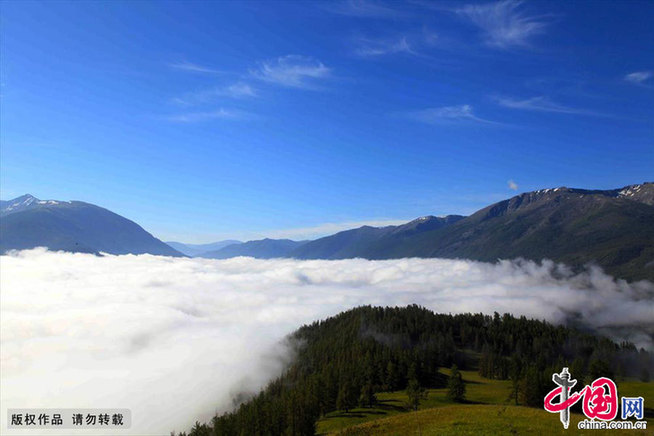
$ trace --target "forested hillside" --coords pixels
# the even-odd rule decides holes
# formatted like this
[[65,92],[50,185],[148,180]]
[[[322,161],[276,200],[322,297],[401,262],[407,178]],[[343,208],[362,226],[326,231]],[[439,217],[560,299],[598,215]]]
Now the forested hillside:
[[544,395],[551,389],[551,374],[566,365],[581,383],[599,375],[649,378],[649,369],[653,366],[652,356],[628,343],[616,344],[609,340],[572,329],[522,317],[517,318],[507,314],[490,316],[479,314],[443,315],[414,305],[403,308],[360,307],[303,327],[290,336],[289,340],[298,350],[293,362],[282,376],[272,382],[260,393],[239,406],[234,412],[215,417],[210,423],[197,423],[189,435],[307,435],[315,433],[316,421],[326,413],[336,410],[347,410],[358,405],[369,406],[375,403],[377,392],[407,389],[419,392],[425,388],[445,387],[447,380],[439,371],[440,367],[476,368],[483,377],[512,380],[507,395],[517,404],[541,407]]

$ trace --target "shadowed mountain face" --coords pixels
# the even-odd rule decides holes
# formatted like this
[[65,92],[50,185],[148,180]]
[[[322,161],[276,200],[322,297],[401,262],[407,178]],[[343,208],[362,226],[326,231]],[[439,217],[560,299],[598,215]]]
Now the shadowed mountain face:
[[263,259],[267,259],[288,257],[291,252],[298,247],[302,246],[307,241],[295,241],[287,239],[264,239],[262,240],[250,241],[243,243],[233,244],[225,247],[219,250],[202,253],[198,257],[217,259],[223,259],[241,256],[245,256]]
[[644,184],[619,190],[603,191],[592,191],[564,188],[550,189],[523,194],[487,207],[446,229],[426,233],[418,237],[408,237],[393,255],[400,257],[411,256],[424,257],[466,258],[484,261],[494,261],[500,258],[522,257],[537,260],[547,258],[574,266],[579,266],[588,263],[596,263],[613,275],[634,280],[643,279],[654,280],[654,207],[652,203],[654,184]]
[[376,258],[380,256],[384,247],[389,246],[394,246],[410,236],[417,235],[448,226],[464,218],[463,216],[452,215],[444,217],[426,216],[398,226],[388,226],[380,228],[365,226],[355,229],[340,232],[336,234],[311,241],[294,250],[291,254],[294,258],[305,259],[339,259],[357,257]]
[[0,207],[0,252],[16,249],[26,249],[42,246],[55,250],[95,253],[103,252],[113,254],[150,254],[172,256],[183,256],[182,254],[151,235],[136,223],[101,207],[78,201],[66,202],[51,200],[38,200],[29,194],[10,201],[3,201]]
[[632,280],[647,279],[654,280],[654,184],[647,183],[613,190],[598,191],[564,188],[548,189],[522,194],[487,207],[466,218],[455,216],[437,220],[434,216],[418,219],[402,226],[379,228],[365,227],[340,233],[308,243],[290,254],[295,257],[305,259],[316,258],[337,259],[355,257],[378,259],[417,257],[463,258],[484,261],[522,257],[535,260],[546,258],[574,266],[596,263],[613,275]]

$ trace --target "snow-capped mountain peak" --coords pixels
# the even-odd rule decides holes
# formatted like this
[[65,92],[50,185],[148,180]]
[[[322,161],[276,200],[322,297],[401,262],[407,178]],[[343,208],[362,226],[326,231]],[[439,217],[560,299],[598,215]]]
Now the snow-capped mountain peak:
[[2,201],[0,204],[0,215],[5,215],[40,206],[54,206],[66,203],[70,204],[70,201],[66,202],[54,200],[41,200],[30,194],[26,194],[19,197],[6,201]]

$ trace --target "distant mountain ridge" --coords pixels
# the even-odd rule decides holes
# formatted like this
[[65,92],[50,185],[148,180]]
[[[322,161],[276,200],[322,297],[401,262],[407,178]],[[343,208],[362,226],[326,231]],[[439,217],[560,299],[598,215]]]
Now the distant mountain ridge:
[[42,246],[54,251],[60,250],[74,252],[121,254],[150,254],[172,256],[184,256],[180,252],[167,245],[147,232],[136,223],[101,207],[78,201],[40,200],[28,194],[9,201],[3,201],[0,205],[0,254],[15,249],[27,249]]
[[410,236],[446,227],[466,217],[458,215],[450,215],[443,217],[427,216],[421,217],[402,225],[379,227],[363,226],[359,228],[344,231],[309,242],[294,250],[290,255],[300,259],[339,259],[355,257],[370,257],[375,248],[385,243],[390,244]]
[[307,243],[307,241],[295,241],[287,239],[272,239],[266,238],[266,239],[250,241],[244,243],[232,244],[215,251],[201,253],[198,257],[217,259],[225,259],[234,257],[243,256],[266,259],[290,257],[290,253],[295,249]]
[[[525,258],[535,260],[550,259],[576,267],[589,263],[598,264],[612,275],[632,280],[646,279],[654,280],[654,183],[645,183],[612,190],[587,190],[561,187],[524,193],[486,207],[468,217],[457,218],[455,222],[436,228],[393,236],[382,229],[365,229],[365,236],[359,236],[364,242],[346,237],[348,231],[329,236],[305,245],[291,254],[299,258],[327,258],[334,259],[356,257],[371,259],[384,259],[410,257],[433,258],[461,258],[493,262],[499,259]],[[323,247],[338,246],[344,239],[350,242],[349,248],[326,252]]]
[[204,253],[218,250],[229,245],[237,244],[241,244],[243,241],[235,240],[223,240],[215,242],[204,244],[189,244],[178,242],[170,241],[166,241],[166,244],[183,253],[191,257],[200,256]]

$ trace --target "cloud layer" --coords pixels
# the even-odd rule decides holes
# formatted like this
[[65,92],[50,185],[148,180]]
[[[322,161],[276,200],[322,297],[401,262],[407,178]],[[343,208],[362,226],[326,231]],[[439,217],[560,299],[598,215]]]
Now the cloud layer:
[[1,257],[1,372],[2,433],[7,435],[6,408],[35,407],[108,407],[132,409],[133,434],[167,434],[172,430],[188,430],[195,420],[203,420],[231,407],[233,395],[245,389],[254,391],[280,372],[288,353],[279,340],[302,324],[360,305],[404,305],[416,303],[438,312],[509,312],[561,323],[571,319],[583,326],[649,346],[654,332],[654,287],[651,283],[625,284],[594,270],[575,276],[553,263],[501,262],[495,265],[468,261],[429,259],[316,261],[235,259],[224,260],[177,259],[147,255],[105,256],[53,253],[38,249]]

